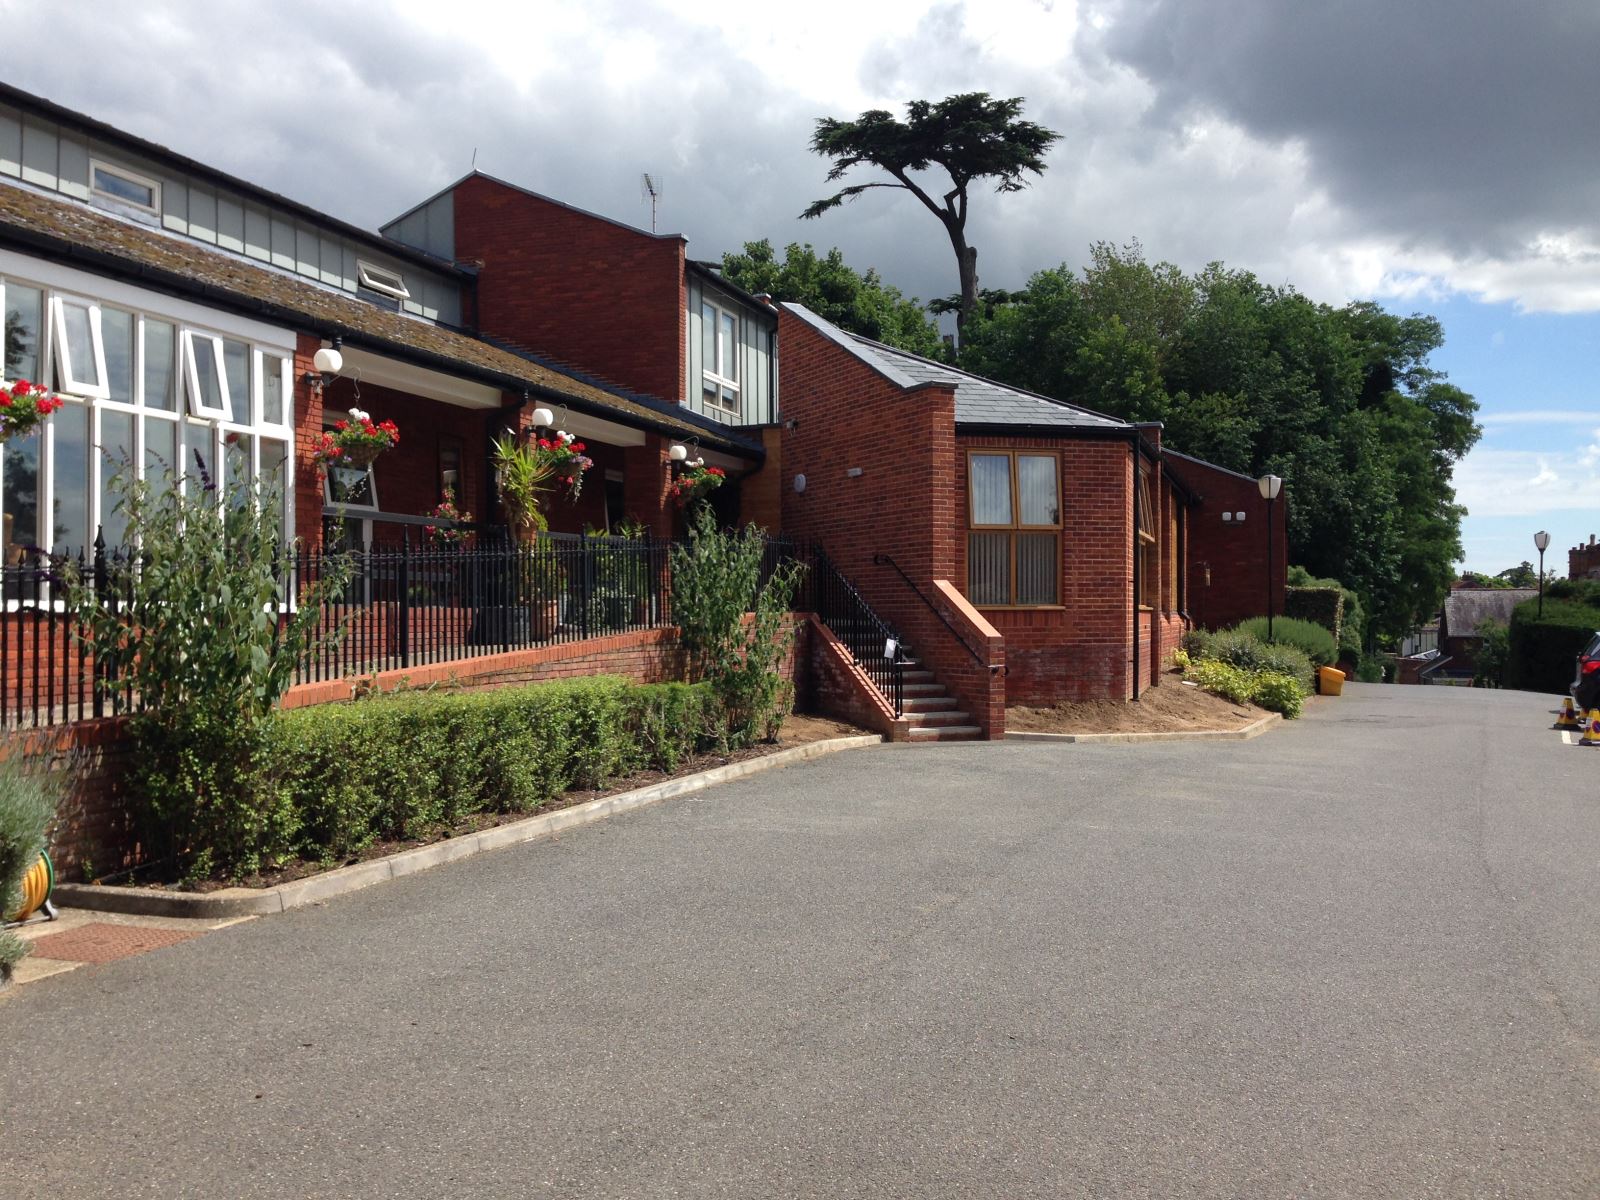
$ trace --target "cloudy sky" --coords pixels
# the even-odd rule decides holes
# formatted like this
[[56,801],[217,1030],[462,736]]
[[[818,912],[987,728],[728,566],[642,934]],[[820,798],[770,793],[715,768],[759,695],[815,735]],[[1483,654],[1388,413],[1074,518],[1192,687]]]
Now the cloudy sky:
[[1027,97],[1027,116],[1063,133],[1043,178],[1022,195],[977,198],[970,232],[986,286],[1017,286],[1038,266],[1083,263],[1091,241],[1140,239],[1150,255],[1193,269],[1217,259],[1333,303],[1360,297],[1442,318],[1449,342],[1435,362],[1480,400],[1487,435],[1457,473],[1468,509],[1466,566],[1492,572],[1533,556],[1532,532],[1548,527],[1558,551],[1600,529],[1600,398],[1594,371],[1600,342],[1600,5],[1593,0],[1104,0],[960,0],[939,4],[813,0],[803,5],[709,6],[684,0],[592,0],[581,4],[398,0],[143,0],[137,5],[65,0],[0,0],[6,79],[355,222],[376,227],[472,166],[587,208],[648,226],[640,173],[662,180],[660,229],[687,234],[692,255],[711,259],[751,238],[841,246],[849,260],[924,298],[955,291],[954,266],[940,228],[909,197],[877,192],[814,223],[795,218],[824,189],[824,164],[805,150],[813,119],[971,90]]

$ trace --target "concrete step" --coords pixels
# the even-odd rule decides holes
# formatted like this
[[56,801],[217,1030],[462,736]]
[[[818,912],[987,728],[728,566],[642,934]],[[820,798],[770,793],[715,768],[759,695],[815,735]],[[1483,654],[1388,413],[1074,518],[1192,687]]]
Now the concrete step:
[[902,710],[906,714],[954,710],[958,704],[958,700],[954,697],[947,695],[937,696],[905,696],[902,702]]
[[918,742],[937,741],[953,741],[976,740],[981,738],[982,730],[977,726],[912,727],[909,731],[909,740]]
[[916,728],[937,727],[962,726],[970,723],[970,713],[953,709],[944,711],[922,712],[905,712],[901,718]]
[[919,695],[932,695],[945,693],[946,689],[944,685],[936,682],[904,682],[902,690],[906,696]]
[[905,684],[935,682],[935,677],[932,671],[924,669],[908,669],[903,671],[902,677]]

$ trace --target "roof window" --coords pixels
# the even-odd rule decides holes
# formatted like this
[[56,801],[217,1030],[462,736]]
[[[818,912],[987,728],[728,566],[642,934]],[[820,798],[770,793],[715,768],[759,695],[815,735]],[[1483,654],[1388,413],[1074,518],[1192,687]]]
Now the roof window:
[[357,263],[361,285],[371,290],[403,300],[410,299],[410,294],[403,278],[399,272],[358,259]]
[[154,215],[161,215],[161,186],[159,182],[126,169],[100,160],[90,159],[90,177],[92,194],[97,198]]

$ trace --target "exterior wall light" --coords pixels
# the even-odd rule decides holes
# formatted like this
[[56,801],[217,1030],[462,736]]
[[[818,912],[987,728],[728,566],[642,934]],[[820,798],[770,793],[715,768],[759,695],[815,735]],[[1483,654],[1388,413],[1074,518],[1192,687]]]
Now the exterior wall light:
[[798,494],[802,493],[806,490],[807,480],[805,474],[801,473],[797,473],[794,477],[793,482],[793,490]]
[[674,463],[680,463],[686,461],[688,454],[687,447],[680,443],[673,443],[670,447],[668,455],[670,461]]
[[554,414],[549,408],[540,406],[532,412],[532,419],[535,426],[542,427],[548,427],[554,424],[555,419]]
[[313,370],[306,372],[302,377],[304,382],[320,390],[333,382],[343,367],[343,358],[340,348],[343,339],[335,337],[330,346],[318,348],[313,357]]

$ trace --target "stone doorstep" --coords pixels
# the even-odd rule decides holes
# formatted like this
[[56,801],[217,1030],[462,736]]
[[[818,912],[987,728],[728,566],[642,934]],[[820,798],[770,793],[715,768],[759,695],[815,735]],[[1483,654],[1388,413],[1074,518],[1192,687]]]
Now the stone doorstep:
[[264,889],[230,888],[203,894],[67,883],[56,885],[55,902],[76,909],[190,920],[218,920],[282,912],[480,853],[541,838],[579,825],[738,778],[847,749],[883,744],[883,737],[873,734],[822,740],[539,815]]

